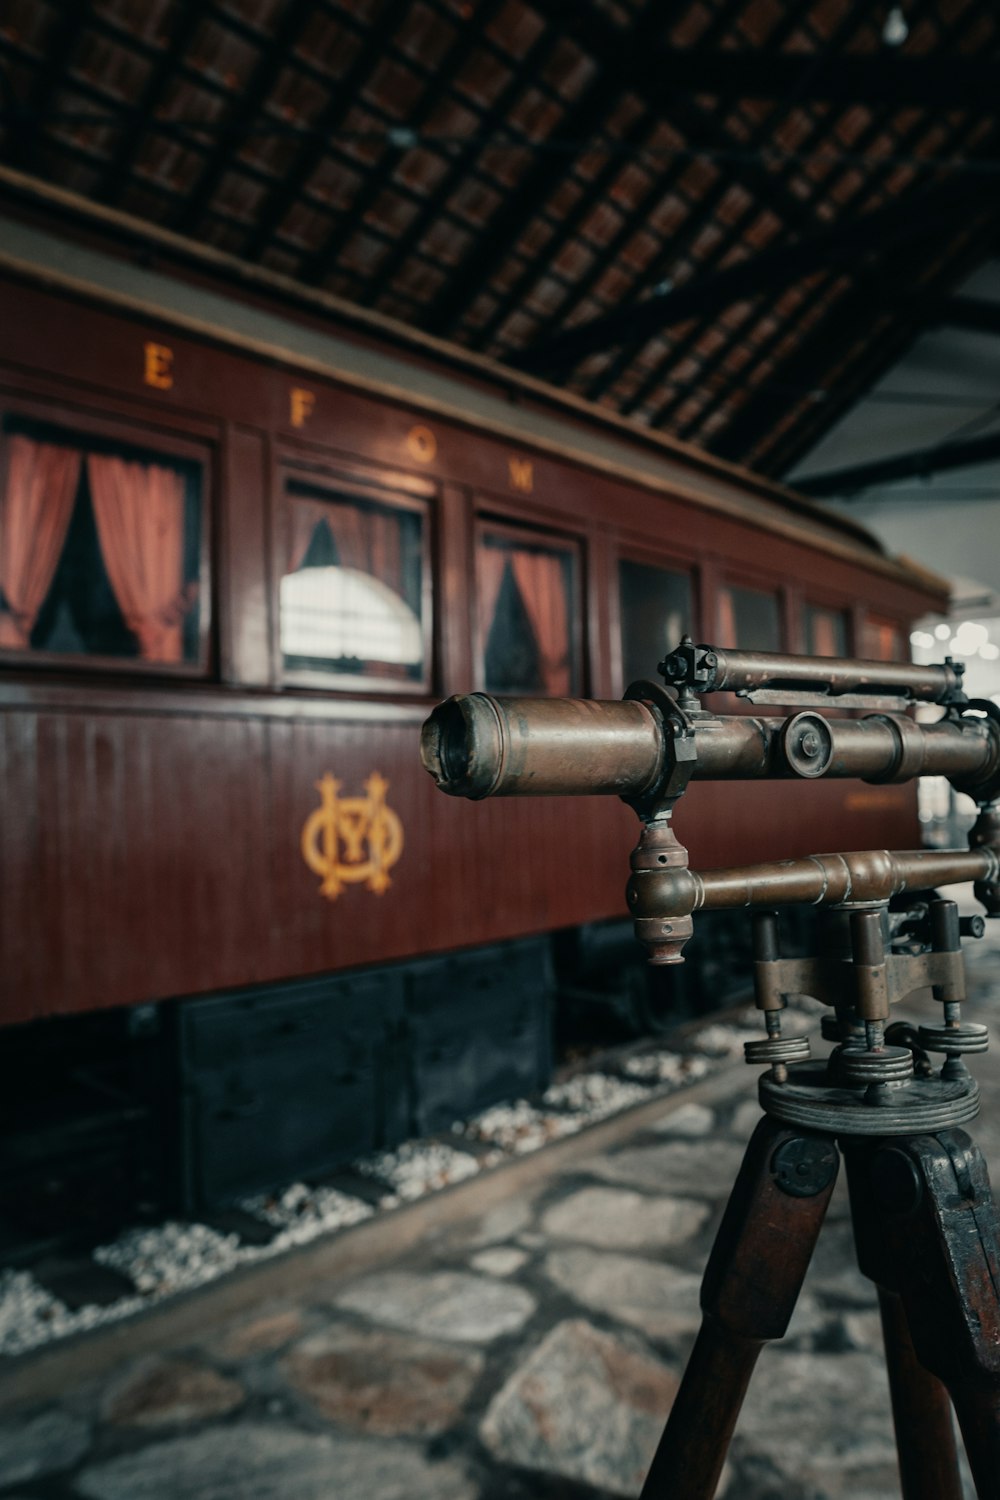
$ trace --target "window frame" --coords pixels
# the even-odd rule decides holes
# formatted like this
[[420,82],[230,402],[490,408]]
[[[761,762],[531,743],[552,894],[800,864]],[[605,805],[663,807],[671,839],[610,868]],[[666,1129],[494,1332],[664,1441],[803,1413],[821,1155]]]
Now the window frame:
[[[196,659],[179,662],[161,662],[97,653],[73,653],[0,646],[0,668],[4,670],[114,674],[200,681],[212,676],[215,664],[213,647],[216,601],[213,585],[214,563],[212,542],[219,468],[217,444],[207,436],[190,435],[149,419],[149,414],[107,416],[86,405],[71,405],[57,396],[33,395],[26,397],[14,395],[5,379],[0,382],[0,422],[8,417],[62,430],[86,443],[88,437],[129,450],[147,451],[154,462],[157,455],[195,463],[200,469],[198,544],[199,548],[198,585],[199,616]],[[0,454],[0,484],[5,478],[5,462]]]
[[615,694],[620,695],[629,684],[625,681],[624,664],[623,612],[620,570],[622,563],[630,563],[685,577],[689,581],[691,597],[691,634],[696,641],[700,635],[702,572],[700,562],[694,557],[678,552],[669,553],[637,544],[621,543],[615,548],[612,558],[612,608],[610,621],[613,645],[612,654],[612,668]]
[[859,655],[861,659],[906,663],[912,661],[912,652],[909,639],[910,626],[899,618],[872,609],[866,602],[862,607],[859,628],[862,637],[871,622],[875,622],[880,626],[888,626],[898,635],[901,655],[885,658],[874,658],[861,651],[863,640],[859,642]]
[[789,651],[788,590],[785,581],[773,575],[768,575],[748,570],[737,572],[724,567],[718,575],[713,592],[712,607],[714,626],[710,643],[722,649],[750,649],[739,645],[726,647],[721,642],[721,599],[723,590],[727,588],[741,588],[747,591],[773,595],[777,605],[778,617],[778,645],[773,648],[777,653],[785,654]]
[[[434,597],[436,585],[435,568],[436,486],[394,486],[394,476],[373,476],[352,466],[339,467],[311,454],[285,449],[274,464],[274,523],[272,527],[272,556],[270,596],[272,603],[272,679],[279,688],[303,689],[350,697],[433,697],[436,685]],[[421,545],[421,634],[423,661],[420,679],[287,667],[281,645],[280,586],[284,574],[282,560],[289,555],[293,497],[289,484],[297,482],[319,492],[328,491],[331,501],[356,499],[421,516],[423,523]]]
[[[568,551],[574,560],[569,601],[569,638],[572,663],[578,664],[577,681],[571,684],[570,696],[586,695],[590,687],[584,618],[586,548],[584,537],[555,525],[538,524],[502,515],[490,508],[475,510],[473,527],[470,595],[472,608],[473,672],[475,691],[490,692],[486,684],[485,658],[486,646],[479,607],[479,550],[484,532],[497,534],[513,542],[542,547],[554,544],[551,549]],[[545,691],[524,689],[517,695],[542,699],[553,696]]]
[[851,602],[842,598],[834,599],[811,587],[807,590],[803,591],[799,600],[799,624],[802,649],[805,654],[810,654],[807,641],[807,611],[811,609],[824,611],[830,614],[840,615],[844,623],[845,645],[844,657],[851,658],[854,654],[855,620]]

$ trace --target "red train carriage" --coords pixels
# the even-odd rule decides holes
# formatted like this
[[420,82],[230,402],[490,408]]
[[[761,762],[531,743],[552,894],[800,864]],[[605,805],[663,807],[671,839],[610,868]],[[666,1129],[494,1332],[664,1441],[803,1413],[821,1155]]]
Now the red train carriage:
[[[25,216],[8,222],[0,348],[0,767],[4,806],[0,901],[3,1023],[107,1014],[103,1024],[20,1027],[9,1050],[20,1077],[67,1078],[80,1058],[115,1057],[113,1093],[122,1109],[181,1118],[183,1197],[216,1200],[306,1163],[316,1167],[414,1128],[436,1128],[472,1104],[545,1081],[547,935],[619,917],[633,814],[612,802],[458,807],[439,797],[418,763],[419,724],[442,693],[469,689],[616,696],[686,630],[724,645],[887,657],[903,654],[911,620],[944,602],[937,582],[884,557],[867,533],[775,487],[456,351],[437,350],[374,318],[362,327],[322,296],[294,310],[233,295],[186,256],[154,273],[123,254],[143,230],[105,216],[78,246],[73,279],[60,272],[51,225]],[[699,866],[841,846],[916,842],[913,787],[795,786],[721,787],[685,806],[683,836]],[[157,1063],[158,1093],[134,1081],[136,1056]]]

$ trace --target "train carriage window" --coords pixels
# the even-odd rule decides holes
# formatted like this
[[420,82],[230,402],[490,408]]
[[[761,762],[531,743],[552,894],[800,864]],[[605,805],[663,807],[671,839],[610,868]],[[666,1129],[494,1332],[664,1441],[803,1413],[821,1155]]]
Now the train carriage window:
[[874,614],[869,614],[865,617],[862,629],[862,644],[861,655],[863,659],[883,661],[904,661],[908,659],[908,650],[904,645],[904,638],[902,630],[896,622]]
[[280,639],[285,672],[349,678],[354,684],[366,678],[370,686],[428,685],[428,603],[426,599],[426,511],[418,503],[387,501],[291,479],[288,484],[288,548],[280,590]]
[[575,544],[562,539],[485,524],[479,530],[476,561],[480,642],[483,664],[482,678],[487,692],[569,696],[583,691],[578,632],[578,592],[579,552]]
[[619,563],[619,578],[623,687],[639,679],[656,678],[657,665],[678,643],[683,635],[692,631],[692,585],[689,575],[668,570],[664,568],[622,559]]
[[847,618],[843,611],[806,603],[804,608],[805,648],[807,654],[821,656],[844,657],[848,656],[848,639]]
[[724,585],[719,592],[719,645],[724,648],[761,651],[780,651],[782,647],[779,602],[776,593],[735,585]]
[[145,667],[197,665],[201,654],[201,465],[194,460],[10,415],[3,420],[0,477],[0,648],[9,651],[133,660]]

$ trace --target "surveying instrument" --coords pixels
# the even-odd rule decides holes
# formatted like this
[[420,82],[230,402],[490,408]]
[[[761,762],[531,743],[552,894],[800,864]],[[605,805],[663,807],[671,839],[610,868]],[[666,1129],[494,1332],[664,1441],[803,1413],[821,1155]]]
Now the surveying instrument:
[[[615,794],[634,808],[643,824],[627,892],[637,936],[654,965],[680,964],[698,910],[752,909],[755,998],[767,1035],[745,1045],[747,1063],[766,1066],[758,1084],[763,1116],[748,1146],[703,1277],[701,1327],[640,1500],[712,1500],[758,1354],[787,1328],[844,1157],[859,1266],[878,1290],[904,1500],[963,1500],[951,1413],[953,1404],[980,1500],[1000,1496],[1000,1235],[984,1157],[964,1128],[979,1109],[979,1091],[965,1058],[987,1048],[987,1028],[962,1019],[965,985],[961,938],[983,935],[983,917],[961,918],[955,901],[937,899],[935,886],[971,881],[987,915],[1000,913],[1000,708],[964,695],[961,664],[918,665],[721,650],[686,638],[658,667],[665,683],[636,682],[619,702],[466,695],[440,704],[423,728],[422,760],[442,791],[459,796]],[[979,805],[967,850],[845,852],[696,872],[673,830],[673,809],[692,781],[858,777],[876,783],[908,781],[922,775],[942,776]],[[822,908],[818,950],[807,958],[781,956],[777,908],[802,903]],[[821,1021],[830,1056],[813,1060],[807,1038],[781,1035],[781,1013],[789,996],[808,995],[831,1008]],[[891,1023],[891,1006],[928,986],[942,1008],[939,1024]],[[716,713],[704,707],[704,696],[725,693],[798,711],[785,718]],[[918,722],[908,711],[918,704],[941,707],[935,722]]]

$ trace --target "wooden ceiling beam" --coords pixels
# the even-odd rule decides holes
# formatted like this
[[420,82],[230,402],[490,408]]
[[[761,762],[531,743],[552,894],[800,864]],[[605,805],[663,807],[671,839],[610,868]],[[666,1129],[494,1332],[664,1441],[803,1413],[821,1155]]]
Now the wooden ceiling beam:
[[[559,252],[555,248],[548,264],[542,267],[532,259],[527,259],[493,314],[478,330],[479,347],[485,347],[512,313],[517,311],[533,285],[544,277],[551,276],[566,285],[567,299],[550,317],[554,319],[564,316],[566,308],[585,296],[607,267],[609,255],[595,253],[594,265],[571,283],[563,281],[553,270],[551,261]],[[611,190],[622,169],[621,158],[612,153],[594,176],[586,184],[577,179],[575,185],[580,188],[579,198],[561,220],[561,234],[555,241],[557,246],[573,241],[581,232],[587,220]],[[642,112],[622,134],[622,145],[640,150],[657,123],[648,112]],[[551,319],[547,318],[542,321],[547,328]],[[545,211],[539,207],[535,216]]]
[[897,109],[913,107],[936,111],[955,110],[990,116],[1000,115],[1000,88],[997,81],[997,62],[994,58],[944,55],[909,57],[884,47],[875,53],[827,55],[816,67],[808,54],[746,48],[727,50],[698,46],[682,49],[659,49],[652,60],[660,71],[663,89],[688,93],[702,93],[723,98],[780,100],[796,90],[812,101],[846,105],[858,103]]
[[829,497],[852,498],[864,491],[892,484],[902,479],[928,477],[937,473],[994,461],[1000,457],[1000,433],[987,436],[943,443],[874,461],[807,476],[796,480],[795,487],[799,492],[818,498]]
[[[814,208],[793,194],[788,185],[789,172],[777,177],[755,166],[747,177],[740,173],[739,187],[753,190],[746,209],[714,248],[702,270],[718,267],[758,213],[764,210],[772,211],[782,224],[799,230],[814,224]],[[703,227],[717,222],[716,213],[735,182],[732,173],[722,172],[715,186],[698,201],[683,225],[683,243],[692,245]],[[588,383],[585,395],[596,402],[619,381],[646,345],[643,339],[623,345],[615,356]],[[781,47],[792,32],[802,25],[811,34],[809,24],[795,8],[789,7],[767,38],[770,46]],[[702,39],[707,46],[725,38],[742,6],[732,2],[721,9]],[[665,255],[658,256],[640,280],[647,287],[671,278],[668,270],[677,262],[680,245],[670,245]],[[775,127],[775,120],[770,116],[756,125],[745,144],[748,150],[758,149]],[[651,373],[621,410],[628,415],[642,402],[654,381]],[[730,140],[728,121],[717,119],[721,112],[717,105],[715,111],[702,112],[702,121],[712,120],[722,140]],[[664,369],[682,357],[678,349],[667,351],[656,364],[655,374],[660,378]],[[700,337],[701,327],[695,322],[679,346],[684,350]],[[856,0],[838,29],[837,36],[849,31],[856,7],[865,1]],[[801,104],[793,92],[782,104],[781,119]]]
[[94,196],[101,202],[111,203],[119,199],[144,143],[148,138],[141,121],[152,116],[167,84],[176,72],[204,12],[202,0],[184,0],[177,8],[173,31],[168,42],[150,68],[146,81],[133,109],[136,120],[135,128],[122,130],[117,147],[108,164]]
[[[392,174],[408,147],[403,145],[386,154],[378,168],[371,169],[348,214],[343,215],[326,241],[302,266],[300,277],[310,285],[320,282],[357,229],[363,225],[368,211],[391,180]],[[471,169],[472,161],[481,149],[481,141],[473,147],[463,147],[451,161],[443,179],[435,185],[434,194],[422,205],[413,222],[403,234],[395,239],[388,258],[382,264],[364,301],[370,306],[391,280],[402,261],[422,237],[461,178]],[[480,44],[485,28],[504,6],[507,0],[491,0],[476,13],[475,26],[467,25],[458,30],[450,47],[437,66],[438,86],[447,73],[454,80],[469,57]],[[402,128],[407,132],[420,132],[438,105],[440,96],[437,87],[427,89]],[[503,97],[524,87],[524,78],[516,67]],[[526,70],[533,65],[534,47],[523,63]]]
[[746,298],[781,287],[821,270],[856,266],[872,253],[880,255],[941,231],[942,216],[981,213],[987,207],[978,180],[960,174],[923,193],[902,195],[879,209],[762,252],[727,268],[714,271],[578,326],[541,345],[516,353],[507,362],[532,374],[566,371],[590,354],[633,339],[647,340],[663,329],[693,317],[705,317]]
[[386,0],[368,35],[343,78],[332,83],[329,101],[316,120],[293,165],[274,186],[260,207],[257,226],[249,236],[244,254],[250,260],[258,260],[277,233],[289,210],[328,150],[328,138],[335,134],[354,106],[366,81],[384,53],[387,41],[395,32],[410,6],[411,0]]
[[[591,7],[567,7],[558,0],[535,0],[534,8],[600,64],[600,72],[562,124],[559,135],[566,140],[593,141],[591,151],[600,150],[605,119],[624,92],[634,93],[646,106],[653,117],[673,126],[687,141],[689,147],[724,150],[733,148],[734,142],[713,114],[684,97],[667,93],[646,58],[670,22],[672,9],[683,10],[684,4],[665,7],[660,0],[650,0],[630,30],[623,30]],[[566,175],[566,159],[558,154],[542,158],[525,175],[505,210],[498,214],[482,244],[470,253],[459,275],[431,307],[424,327],[441,336],[453,335],[469,305],[504,263],[511,249],[558,188]],[[782,192],[775,175],[762,166],[744,162],[740,179],[758,199],[760,208],[769,207],[785,222],[799,229],[814,221],[810,209],[794,196]],[[539,325],[541,335],[568,317],[610,263],[620,242],[616,236],[613,250],[608,248],[578,285],[574,297]],[[670,176],[662,174],[661,193],[690,165],[687,154]],[[563,241],[553,246],[552,255],[557,255]]]
[[[618,154],[610,154],[603,167],[586,182],[580,182],[581,194],[576,204],[562,219],[561,236],[555,240],[548,267],[541,269],[529,262],[506,291],[505,300],[478,333],[484,345],[519,304],[533,282],[544,276],[555,276],[550,266],[563,247],[574,240],[597,205],[611,193],[623,166]],[[591,266],[568,287],[571,297],[538,323],[539,332],[547,331],[593,291],[636,229],[633,222],[627,220],[600,252],[596,252]],[[705,222],[709,202],[713,207],[730,185],[726,180],[704,199],[693,202],[676,181],[688,164],[686,160],[670,172],[658,176],[651,189],[660,199],[672,191],[691,210],[683,228],[688,240]],[[652,138],[664,115],[647,98],[644,113],[636,118],[623,134],[618,145],[633,150],[640,159],[644,145],[652,153]],[[716,14],[704,37],[708,42],[723,36],[745,0],[729,0]],[[782,21],[773,34],[780,41],[796,23],[794,15]],[[662,28],[669,18],[649,8],[649,22]],[[632,212],[640,211],[644,197]]]
[[1000,303],[963,295],[956,295],[943,300],[935,310],[933,320],[934,325],[963,329],[977,333],[1000,335]]
[[[423,325],[427,331],[443,337],[453,333],[468,306],[485,289],[521,236],[566,177],[568,162],[563,154],[540,152],[521,180],[448,285],[430,307]],[[629,67],[630,60],[665,23],[663,8],[656,3],[641,14],[632,30],[624,31],[608,22],[600,27],[603,50],[592,51],[577,35],[576,8],[570,17],[557,0],[539,0],[535,7],[543,18],[576,40],[590,56],[598,56],[600,68],[560,123],[559,135],[568,140],[594,143],[590,150],[599,149],[601,133],[607,117],[620,98],[633,87]]]
[[[869,0],[857,0],[844,12],[834,33],[825,39],[812,35],[817,51],[801,55],[801,67],[794,87],[782,101],[782,110],[759,124],[748,142],[742,143],[744,151],[763,150],[769,136],[791,112],[808,101],[810,76],[850,41],[859,26],[866,22],[870,13]],[[798,228],[804,220],[814,223],[813,213],[824,200],[818,193],[806,204],[791,190],[791,179],[800,166],[791,159],[779,176],[740,157],[739,167],[733,171],[742,185],[755,191],[757,209],[770,208],[787,225]],[[598,400],[617,383],[648,341],[640,336],[621,345],[617,353],[592,377],[583,393],[589,400]],[[649,395],[664,371],[695,344],[703,331],[700,319],[692,319],[692,326],[679,345],[666,353],[621,410],[627,414]],[[794,25],[809,25],[792,7],[768,38],[768,47],[779,49]],[[655,259],[636,287],[652,287],[669,278],[670,262],[665,255]],[[936,11],[930,0],[913,0],[908,15],[913,25],[925,12],[936,25]],[[715,250],[710,263],[717,266],[728,250],[738,241],[740,225],[735,227]],[[727,173],[711,201],[721,197],[734,178]],[[718,25],[706,34],[705,45],[716,42],[720,29]],[[883,128],[888,110],[874,116],[879,128]],[[729,20],[725,9],[717,18],[717,23]],[[784,209],[790,203],[797,213],[790,216]],[[690,238],[691,229],[685,225],[685,238]],[[874,137],[879,131],[870,127],[869,134]],[[820,127],[814,122],[812,134]]]
[[25,172],[35,171],[51,110],[51,101],[56,89],[61,86],[76,44],[88,21],[89,4],[66,5],[47,37],[45,54],[23,101],[14,100],[9,108],[9,127],[4,155],[7,163]]
[[287,56],[314,10],[314,0],[287,0],[277,13],[280,18],[276,29],[267,46],[262,44],[259,57],[243,92],[233,98],[229,128],[221,131],[196,182],[190,190],[172,227],[181,234],[194,232],[225,174],[238,164],[238,153],[246,138],[246,133],[260,114],[275,83],[286,64]]
[[[727,383],[717,390],[692,420],[671,429],[675,435],[689,441],[733,394],[731,385]],[[742,323],[703,365],[698,377],[699,383],[710,378],[720,368],[738,340],[745,335],[746,325]],[[788,336],[787,319],[778,318],[774,330],[755,351],[754,359],[758,364],[768,359]],[[874,111],[867,127],[855,143],[855,150],[864,151],[885,129],[884,112]],[[830,289],[830,277],[823,277],[809,290],[805,302],[794,312],[795,319],[805,316]],[[894,168],[884,166],[870,173],[857,195],[859,201],[884,186]],[[926,126],[922,118],[912,123],[899,142],[900,150],[911,148]],[[679,404],[679,397],[669,399],[653,418],[653,426],[666,425]],[[948,149],[958,152],[963,137],[962,127],[955,127],[949,136]],[[854,8],[853,21],[861,21],[867,13],[863,0]],[[928,5],[926,0],[911,11],[911,20],[914,25]],[[781,381],[771,381],[770,386],[786,385]],[[794,394],[794,389],[789,387],[785,394]],[[760,309],[758,315],[766,314],[766,309]]]
[[[621,409],[626,416],[639,409],[663,383],[664,373],[692,353],[703,331],[702,325],[695,324],[654,367]],[[869,15],[867,0],[855,0],[846,9],[822,50],[814,56],[814,65],[818,65],[827,50],[849,44]],[[746,324],[742,319],[725,341],[707,361],[702,361],[698,379],[699,387],[720,366],[725,355],[743,334]],[[673,413],[690,395],[690,384],[686,383],[655,413],[651,425],[666,425]],[[781,22],[768,36],[767,43],[770,48],[780,47],[799,23],[798,13],[791,8]],[[753,148],[761,148],[778,122],[769,116],[757,126],[748,144]],[[740,237],[746,221],[740,218],[717,248],[714,258],[717,262]],[[882,116],[876,112],[861,140],[865,142],[876,135],[883,125]],[[815,116],[811,114],[809,133],[802,145],[808,144],[822,127]],[[794,93],[783,102],[783,114],[800,105],[800,98]],[[707,404],[713,408],[728,393],[724,390],[717,393]],[[786,184],[792,175],[793,169],[790,164],[785,170]],[[799,88],[808,80],[803,75]]]
[[[998,209],[986,202],[980,222],[959,233],[944,220],[938,249],[918,242],[910,256],[900,255],[890,267],[877,268],[859,284],[848,307],[839,305],[814,328],[791,357],[783,364],[770,388],[755,393],[711,446],[712,451],[731,460],[755,464],[763,473],[785,475],[910,347],[926,316],[931,314],[937,299],[970,274],[996,240]],[[913,317],[901,320],[897,309],[900,288],[908,290]],[[796,414],[791,426],[771,440],[775,425],[792,408]],[[815,391],[825,389],[825,399],[816,400]],[[788,391],[802,392],[797,400]]]

